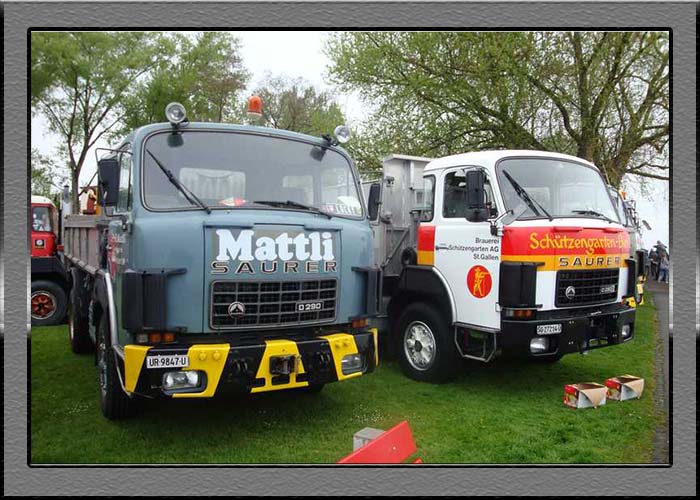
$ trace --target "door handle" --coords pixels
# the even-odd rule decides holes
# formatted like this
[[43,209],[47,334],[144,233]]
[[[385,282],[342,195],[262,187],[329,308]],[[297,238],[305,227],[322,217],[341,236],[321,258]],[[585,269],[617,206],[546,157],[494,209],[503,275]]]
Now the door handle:
[[444,250],[448,249],[448,245],[446,244],[444,244],[440,243],[442,244],[437,244],[435,247],[436,250]]

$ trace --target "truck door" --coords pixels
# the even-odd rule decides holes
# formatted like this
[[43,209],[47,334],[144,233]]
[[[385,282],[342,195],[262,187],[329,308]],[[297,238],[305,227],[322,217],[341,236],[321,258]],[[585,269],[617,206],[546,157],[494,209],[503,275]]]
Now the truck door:
[[[122,301],[122,284],[123,272],[127,267],[129,255],[129,230],[132,220],[131,210],[132,206],[132,157],[129,144],[120,149],[118,156],[120,167],[120,172],[118,202],[114,210],[114,216],[109,224],[107,239],[107,264],[112,282],[118,330],[121,334],[122,329],[120,308]],[[120,344],[124,341],[120,334]]]
[[[469,210],[467,199],[466,173],[470,170],[481,168],[468,166],[444,170],[436,195],[435,224],[435,256],[434,265],[447,281],[455,300],[456,312],[456,322],[481,327],[496,329],[500,328],[500,315],[496,310],[500,260],[500,237],[491,235],[489,221],[475,221],[473,211]],[[489,217],[495,217],[497,213],[496,204],[493,193],[494,181],[485,170],[486,176],[485,187]]]

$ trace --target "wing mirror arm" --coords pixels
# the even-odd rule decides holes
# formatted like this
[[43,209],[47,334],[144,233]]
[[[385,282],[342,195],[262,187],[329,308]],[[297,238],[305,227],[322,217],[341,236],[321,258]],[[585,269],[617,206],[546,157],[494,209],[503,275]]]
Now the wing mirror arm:
[[499,236],[499,237],[503,236],[503,225],[500,223],[502,219],[511,214],[513,214],[513,210],[507,210],[496,218],[491,220],[490,221],[490,231],[493,236]]

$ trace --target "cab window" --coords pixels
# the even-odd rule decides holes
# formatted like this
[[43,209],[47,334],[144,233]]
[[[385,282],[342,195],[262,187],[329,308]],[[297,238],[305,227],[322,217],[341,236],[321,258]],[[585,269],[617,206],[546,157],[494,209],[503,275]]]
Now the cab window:
[[431,175],[428,175],[423,178],[423,189],[416,191],[415,206],[414,208],[420,210],[420,218],[421,222],[431,221],[433,219],[434,209],[435,185],[435,176]]
[[[443,211],[443,217],[448,218],[465,218],[469,217],[473,211],[468,207],[468,198],[466,178],[467,169],[463,169],[446,174],[444,182]],[[493,192],[490,180],[487,175],[484,184],[486,206],[490,216],[495,216],[497,213]]]
[[53,230],[52,226],[52,222],[50,214],[50,210],[48,206],[38,206],[32,208],[32,231],[43,231],[48,232]]
[[131,178],[132,155],[125,148],[119,155],[120,174],[118,198],[116,209],[117,212],[128,212],[131,208],[131,197],[132,193]]

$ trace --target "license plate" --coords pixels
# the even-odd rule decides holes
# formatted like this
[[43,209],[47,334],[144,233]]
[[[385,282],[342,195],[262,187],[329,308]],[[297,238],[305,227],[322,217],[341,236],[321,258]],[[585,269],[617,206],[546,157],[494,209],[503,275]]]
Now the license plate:
[[323,308],[323,302],[308,302],[306,303],[297,303],[297,312],[305,312],[318,311]]
[[180,368],[187,367],[189,364],[188,356],[185,354],[178,354],[174,355],[162,355],[148,356],[146,359],[146,369],[171,368]]
[[601,286],[600,291],[601,294],[615,293],[615,286],[614,284],[612,285]]
[[537,325],[536,331],[538,335],[545,335],[558,334],[562,332],[562,324],[548,324],[546,325]]

